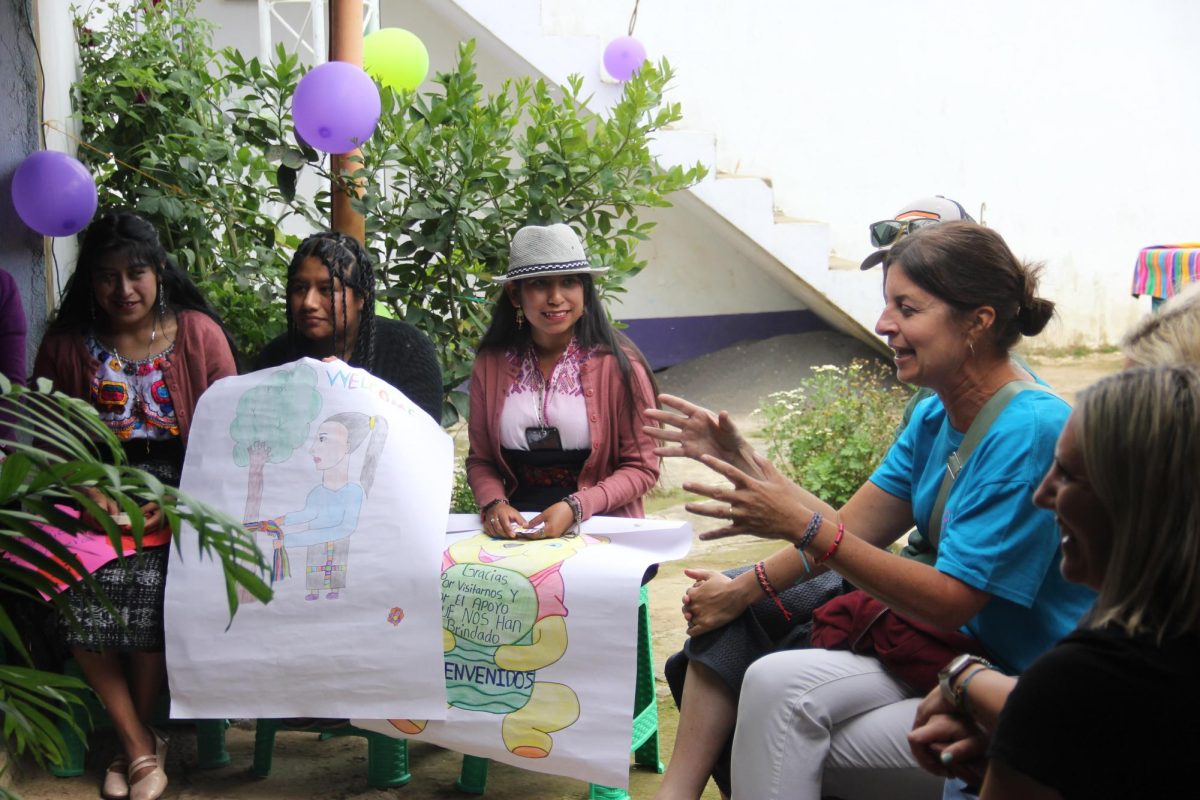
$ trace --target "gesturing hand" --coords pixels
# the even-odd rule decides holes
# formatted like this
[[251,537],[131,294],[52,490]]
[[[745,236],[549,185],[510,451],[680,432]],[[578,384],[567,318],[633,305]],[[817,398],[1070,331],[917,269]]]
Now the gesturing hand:
[[644,432],[663,443],[673,443],[678,446],[659,445],[653,452],[660,457],[685,457],[696,459],[709,455],[754,472],[754,465],[748,461],[752,449],[740,433],[727,412],[723,411],[717,414],[676,396],[661,394],[658,398],[663,405],[676,410],[679,414],[657,409],[646,409],[646,416],[663,426],[650,425],[643,428]]
[[792,540],[800,533],[812,514],[799,487],[776,470],[770,461],[756,454],[752,457],[764,477],[757,478],[710,455],[701,456],[699,460],[732,483],[734,488],[688,482],[683,485],[684,490],[710,498],[718,503],[688,503],[685,507],[688,512],[713,518],[730,520],[730,524],[724,528],[699,534],[702,540],[718,539],[740,534],[750,534],[763,538]]

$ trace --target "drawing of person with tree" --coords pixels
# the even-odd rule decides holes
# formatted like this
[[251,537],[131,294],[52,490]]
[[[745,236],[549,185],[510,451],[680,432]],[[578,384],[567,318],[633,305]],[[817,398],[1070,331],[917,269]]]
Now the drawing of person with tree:
[[[273,536],[274,553],[272,583],[291,577],[287,547],[307,547],[305,600],[318,600],[323,590],[327,599],[336,599],[346,584],[350,536],[356,528],[361,507],[370,490],[388,432],[387,420],[355,411],[332,414],[319,424],[308,452],[321,476],[321,482],[309,491],[303,508],[274,518],[261,517],[265,464],[286,462],[305,441],[310,424],[321,410],[321,396],[316,390],[316,373],[303,363],[290,370],[275,372],[267,381],[243,394],[231,430],[235,463],[249,467],[246,502],[242,520],[247,528]],[[369,441],[357,482],[350,480],[350,456]]]

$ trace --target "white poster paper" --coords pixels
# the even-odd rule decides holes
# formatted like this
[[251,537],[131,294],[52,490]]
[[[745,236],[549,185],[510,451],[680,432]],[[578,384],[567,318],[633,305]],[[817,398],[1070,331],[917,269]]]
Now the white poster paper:
[[641,580],[649,565],[684,557],[691,545],[691,528],[686,522],[597,517],[583,524],[584,534],[553,540],[491,540],[479,530],[478,517],[451,516],[446,548],[442,562],[442,603],[448,716],[442,722],[408,718],[354,719],[354,725],[400,737],[426,741],[467,754],[482,756],[523,768],[625,789],[628,783],[637,643],[637,609]]
[[183,531],[183,558],[171,558],[166,593],[166,645],[173,718],[264,717],[344,717],[376,715],[442,718],[445,714],[439,574],[452,480],[452,441],[440,426],[393,387],[346,363],[303,359],[292,364],[219,381],[203,394],[193,421],[180,488],[245,522],[272,566],[274,599],[264,606],[246,595],[231,624],[220,564],[196,558],[196,531]]

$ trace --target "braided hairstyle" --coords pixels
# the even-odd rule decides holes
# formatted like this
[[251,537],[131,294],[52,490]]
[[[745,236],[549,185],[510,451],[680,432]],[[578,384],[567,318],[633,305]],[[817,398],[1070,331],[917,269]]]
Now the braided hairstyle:
[[[312,257],[321,262],[327,269],[330,277],[330,302],[333,331],[331,344],[334,353],[340,357],[344,352],[348,333],[345,328],[346,310],[346,292],[342,292],[340,307],[334,302],[336,283],[354,290],[363,303],[354,349],[349,361],[353,365],[374,371],[375,319],[375,276],[372,260],[363,245],[354,238],[340,232],[328,231],[311,235],[297,248],[288,267],[287,278],[289,283],[306,259]],[[297,353],[313,354],[317,344],[309,340],[296,328],[290,301],[287,305],[287,330],[289,342]]]

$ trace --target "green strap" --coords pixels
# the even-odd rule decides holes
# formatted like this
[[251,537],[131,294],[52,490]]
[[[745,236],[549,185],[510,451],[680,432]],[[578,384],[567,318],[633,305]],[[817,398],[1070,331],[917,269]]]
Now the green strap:
[[1057,396],[1051,389],[1038,383],[1018,380],[1007,383],[990,398],[973,420],[958,449],[947,458],[946,469],[929,521],[927,537],[936,552],[939,541],[943,513],[949,494],[957,476],[975,448],[984,437],[991,426],[1015,396],[1024,391],[1038,391]]

